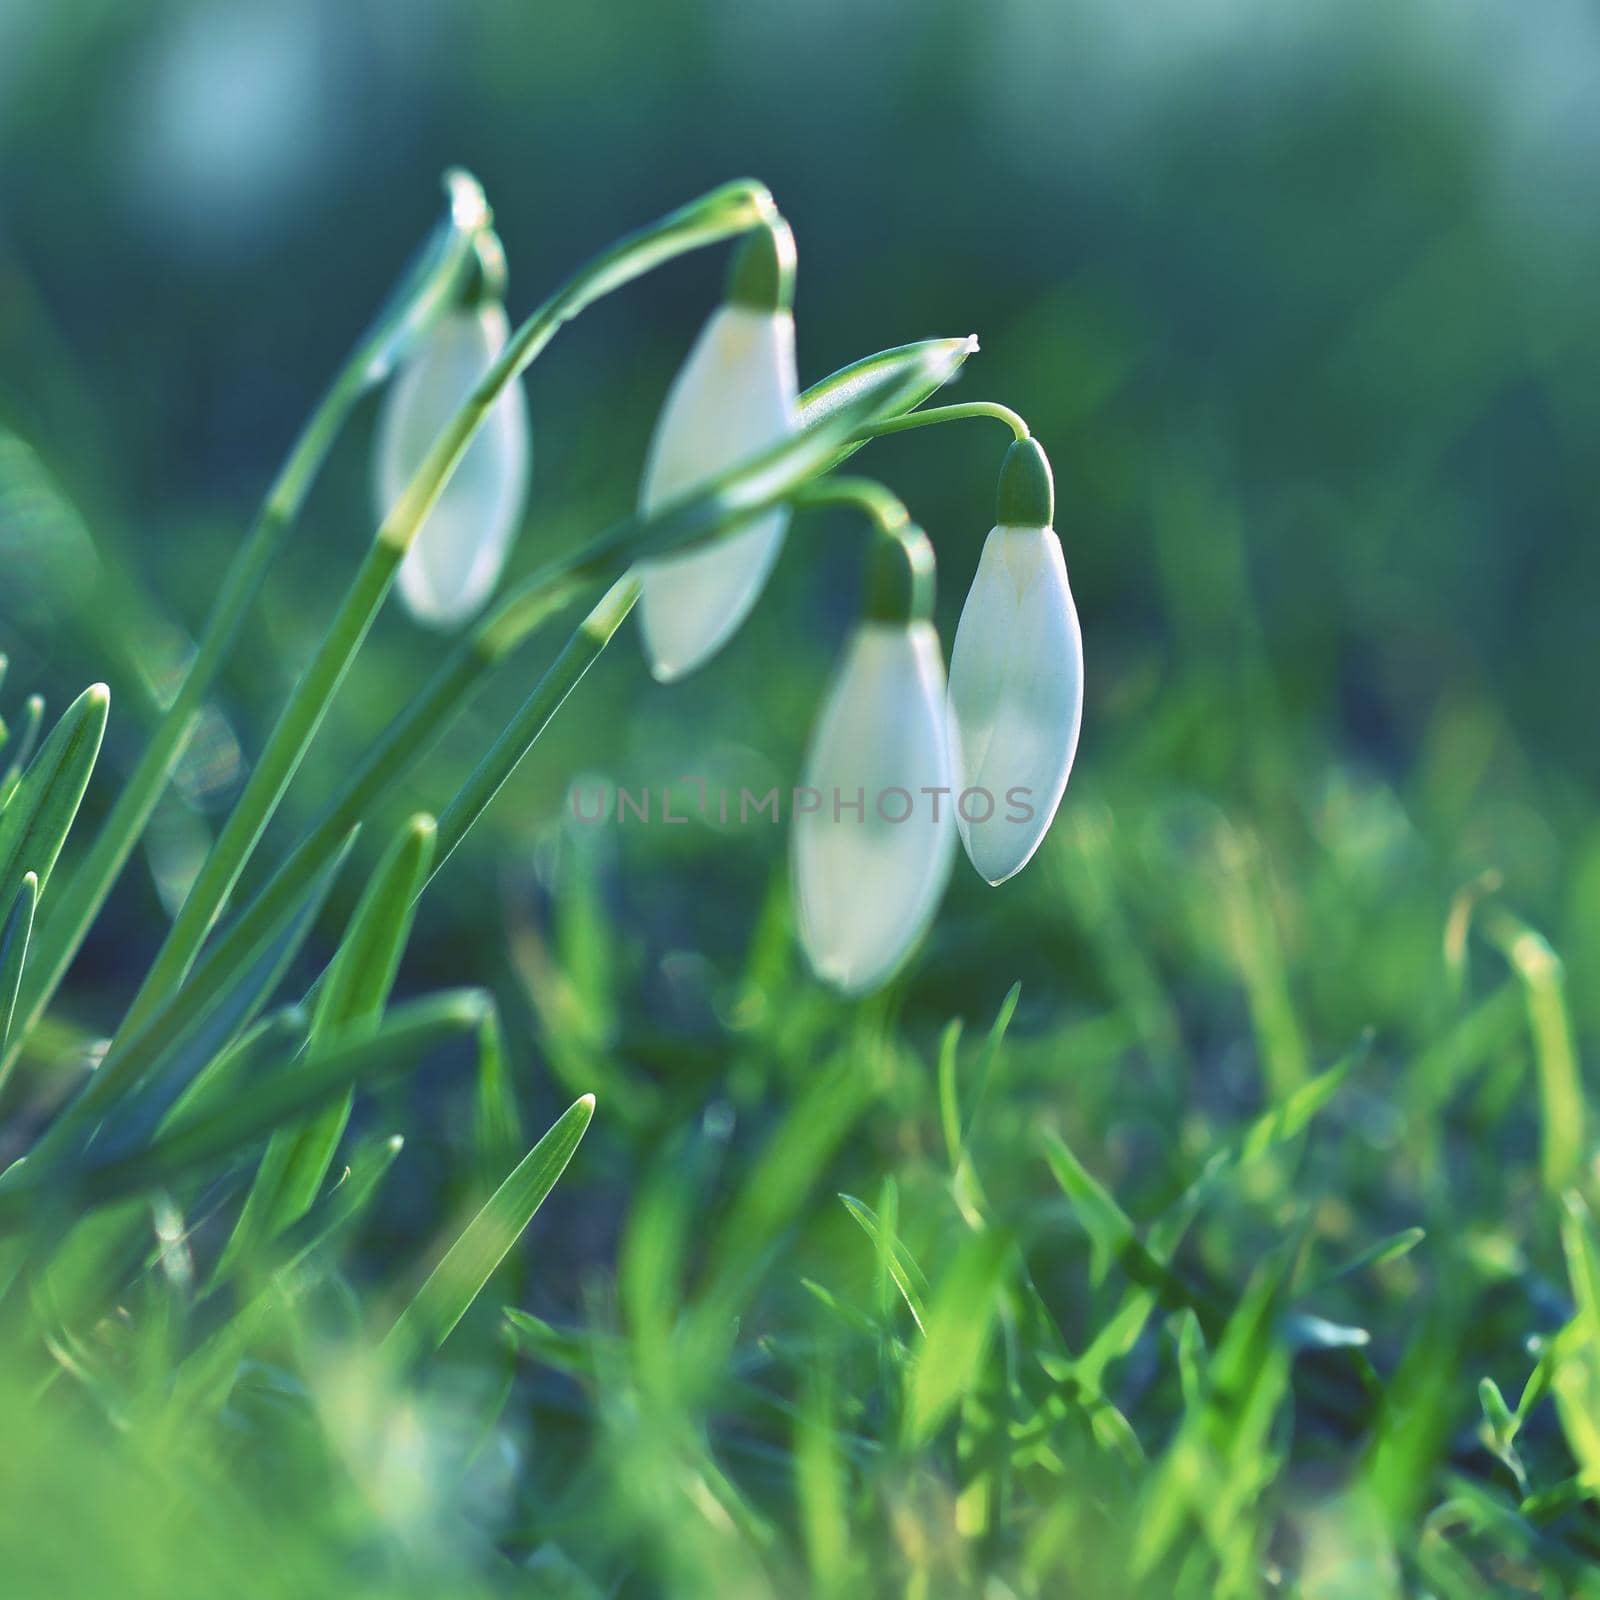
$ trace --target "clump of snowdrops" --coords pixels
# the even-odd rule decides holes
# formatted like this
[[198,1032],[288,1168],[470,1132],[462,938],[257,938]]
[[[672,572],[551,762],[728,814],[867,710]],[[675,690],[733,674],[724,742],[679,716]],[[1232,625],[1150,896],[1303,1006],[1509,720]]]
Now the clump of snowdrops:
[[[818,975],[848,993],[878,986],[906,959],[936,909],[959,834],[977,870],[996,883],[1022,868],[1054,816],[1076,748],[1081,690],[1080,639],[1053,518],[1050,465],[1018,416],[997,404],[923,407],[977,348],[971,337],[936,339],[871,354],[801,393],[794,360],[795,241],[763,185],[734,181],[622,240],[582,268],[514,330],[505,311],[506,266],[482,187],[459,169],[446,176],[447,213],[312,411],[235,557],[181,683],[99,830],[63,880],[56,865],[90,783],[111,705],[105,685],[90,686],[50,728],[36,697],[11,731],[0,795],[0,1084],[49,1027],[52,1003],[180,761],[255,596],[341,428],[365,393],[386,385],[373,474],[380,525],[119,1023],[84,1076],[46,1110],[0,1179],[0,1291],[25,1304],[48,1262],[53,1324],[64,1330],[110,1305],[141,1249],[122,1202],[223,1176],[220,1200],[249,1180],[208,1280],[213,1292],[248,1263],[284,1259],[324,1209],[358,1085],[378,1084],[442,1041],[464,1034],[495,1056],[500,1028],[488,995],[458,991],[390,1007],[389,994],[423,892],[632,610],[654,675],[666,683],[706,666],[758,601],[794,518],[816,506],[854,506],[868,525],[864,613],[817,722],[806,769],[811,790],[928,798],[915,817],[892,818],[876,803],[814,808],[796,819],[792,856],[799,937]],[[531,489],[531,428],[521,377],[561,327],[594,301],[677,255],[735,240],[726,287],[665,400],[642,474],[638,513],[494,597]],[[835,470],[873,437],[902,428],[983,416],[1008,422],[1016,438],[1001,470],[998,514],[957,634],[950,692],[931,616],[934,551],[901,502],[882,485]],[[590,607],[520,709],[437,816],[414,816],[381,854],[331,963],[297,1004],[276,994],[377,799],[418,764],[477,689],[551,617],[585,599]],[[340,794],[245,904],[233,895],[392,586],[419,625],[460,636],[433,680],[355,766]],[[411,1354],[443,1340],[559,1176],[594,1109],[584,1095],[524,1157],[394,1323],[384,1347]],[[996,790],[1028,794],[1025,825],[974,815],[965,795]],[[349,1162],[340,1193],[375,1182],[394,1154],[387,1146]]]

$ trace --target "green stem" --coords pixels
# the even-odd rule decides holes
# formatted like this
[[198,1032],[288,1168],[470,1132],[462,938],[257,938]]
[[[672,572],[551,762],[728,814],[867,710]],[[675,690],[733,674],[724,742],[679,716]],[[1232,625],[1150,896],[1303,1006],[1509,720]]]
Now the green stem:
[[639,583],[630,573],[616,581],[580,624],[525,702],[438,818],[437,844],[430,883],[532,747],[553,716],[610,641],[639,598]]
[[[828,506],[848,506],[862,511],[876,529],[890,534],[910,521],[908,509],[890,490],[877,481],[860,477],[842,476],[827,479],[806,486],[795,495],[793,501],[796,507],[817,508]],[[857,437],[867,434],[867,430],[859,430]]]
[[846,476],[807,486],[794,498],[798,507],[846,506],[863,512],[873,527],[873,537],[868,552],[863,611],[868,620],[900,624],[930,620],[934,603],[936,564],[933,547],[925,532],[911,521],[907,508],[892,492],[875,480]]
[[930,425],[975,418],[987,418],[1001,421],[1011,428],[1016,439],[1023,440],[1030,437],[1029,425],[1017,412],[997,402],[965,402],[920,411],[870,424],[857,432],[856,437],[862,441]]
[[346,359],[296,438],[222,584],[189,668],[89,851],[64,892],[45,917],[29,968],[6,1061],[12,1062],[53,997],[140,838],[196,726],[204,702],[231,653],[242,622],[340,431],[368,387],[384,375],[384,359],[400,326],[416,332],[446,306],[456,278],[470,253],[471,233],[459,227],[450,233]]
[[548,344],[555,331],[596,299],[671,257],[738,234],[772,214],[772,201],[763,186],[745,181],[724,186],[612,247],[578,272],[521,326],[493,367],[441,434],[382,524],[311,663],[294,688],[241,795],[199,873],[124,1022],[123,1031],[135,1030],[183,981],[293,777],[386,596],[403,557],[477,431],[501,395]]

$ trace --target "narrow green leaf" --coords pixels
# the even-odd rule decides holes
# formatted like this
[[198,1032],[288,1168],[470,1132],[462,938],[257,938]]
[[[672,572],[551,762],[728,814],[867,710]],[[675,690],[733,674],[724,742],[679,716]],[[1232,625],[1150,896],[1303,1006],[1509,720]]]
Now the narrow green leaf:
[[16,1000],[29,945],[40,881],[35,873],[29,870],[23,875],[0,933],[0,1087],[4,1084],[7,1073],[5,1049],[12,1025]]
[[213,953],[167,1003],[156,1010],[147,1023],[123,1043],[114,1045],[76,1098],[51,1127],[34,1153],[56,1155],[104,1114],[131,1087],[143,1081],[174,1046],[218,1010],[232,1014],[235,1028],[246,1024],[255,1005],[264,1001],[308,929],[355,841],[355,830],[350,830],[331,859],[322,863],[319,871],[296,878],[292,892],[275,902],[273,919],[254,925],[250,941],[237,941]]
[[1542,1115],[1541,1172],[1547,1194],[1559,1195],[1575,1183],[1582,1165],[1585,1142],[1585,1108],[1578,1058],[1565,996],[1565,973],[1560,959],[1542,935],[1503,909],[1496,908],[1483,916],[1484,931],[1499,947],[1523,985],[1537,1071]]
[[1330,1273],[1318,1283],[1317,1288],[1400,1258],[1414,1250],[1426,1238],[1426,1231],[1420,1227],[1411,1227],[1397,1232],[1376,1242]]
[[[253,961],[230,976],[230,981],[203,1006],[185,1005],[188,1023],[159,1051],[145,1073],[109,1106],[97,1139],[102,1154],[130,1154],[164,1124],[170,1111],[211,1072],[269,999],[306,940],[344,863],[342,854],[302,888],[294,920],[256,953]],[[43,1147],[47,1151],[64,1147],[66,1136],[61,1127],[72,1126],[64,1116]]]
[[283,1121],[305,1115],[339,1096],[353,1083],[377,1083],[413,1065],[420,1055],[479,1026],[489,1000],[480,990],[456,990],[398,1007],[376,1035],[348,1042],[333,1038],[303,1060],[260,1073],[253,1088],[217,1105],[206,1104],[132,1155],[97,1161],[92,1151],[82,1160],[48,1163],[31,1157],[10,1169],[13,1180],[0,1194],[0,1229],[14,1228],[36,1214],[42,1201],[54,1196],[78,1207],[99,1206],[124,1195],[170,1182],[194,1170],[234,1157]]
[[35,750],[41,730],[45,707],[44,697],[34,694],[25,703],[19,731],[14,735],[15,745],[11,757],[0,778],[0,813],[5,810],[20,783],[22,775]]
[[402,1361],[436,1350],[454,1329],[527,1226],[569,1162],[593,1117],[594,1097],[586,1094],[573,1104],[534,1147],[466,1227],[401,1314],[385,1340],[384,1348]]
[[366,1141],[356,1150],[342,1180],[301,1220],[273,1242],[272,1277],[180,1364],[174,1379],[174,1401],[181,1407],[215,1408],[225,1402],[241,1360],[286,1293],[285,1286],[305,1260],[357,1221],[368,1207],[403,1147],[403,1139],[397,1135]]
[[[432,817],[418,815],[406,823],[371,876],[333,961],[318,988],[311,1028],[312,1043],[335,1032],[349,1040],[375,1029],[387,1003],[415,915],[415,900],[431,864],[436,830]],[[351,1094],[303,1124],[274,1131],[234,1231],[217,1264],[218,1282],[260,1243],[294,1222],[312,1206],[331,1166],[354,1102]]]
[[925,1304],[928,1293],[927,1279],[914,1259],[898,1238],[885,1240],[877,1218],[872,1209],[853,1196],[841,1193],[838,1197],[880,1252],[887,1270],[905,1302],[919,1331],[926,1333]]
[[947,1024],[940,1038],[937,1077],[941,1128],[952,1173],[959,1169],[961,1153],[961,1118],[958,1079],[959,1047],[964,1023],[957,1017]]
[[101,745],[109,709],[109,691],[103,683],[87,689],[64,713],[24,773],[0,818],[0,884],[17,881],[25,869],[36,873],[42,895],[85,793]]
[[497,1010],[490,1010],[479,1033],[474,1118],[474,1149],[481,1173],[492,1176],[505,1171],[515,1151],[525,1147],[523,1125],[508,1064],[503,1027]]
[[1250,1125],[1238,1145],[1238,1164],[1243,1165],[1258,1159],[1276,1147],[1290,1142],[1306,1129],[1314,1118],[1333,1098],[1353,1070],[1364,1062],[1370,1050],[1372,1036],[1367,1033],[1347,1055],[1333,1066],[1287,1093],[1280,1102]]
[[977,1074],[976,1083],[962,1141],[967,1147],[971,1144],[989,1092],[996,1065],[1000,1057],[1006,1034],[1020,998],[1021,982],[1014,982],[1004,997],[986,1039]]
[[1111,1264],[1122,1258],[1126,1251],[1140,1248],[1133,1224],[1109,1192],[1082,1164],[1064,1140],[1049,1129],[1044,1135],[1046,1159],[1056,1180],[1069,1200],[1091,1243],[1093,1255],[1093,1275],[1097,1283],[1103,1280]]
[[968,1237],[940,1284],[928,1310],[924,1336],[909,1377],[903,1430],[906,1446],[916,1448],[930,1440],[958,1401],[971,1389],[980,1371],[994,1321],[1000,1307],[1002,1286],[1013,1243],[1002,1231],[986,1230]]

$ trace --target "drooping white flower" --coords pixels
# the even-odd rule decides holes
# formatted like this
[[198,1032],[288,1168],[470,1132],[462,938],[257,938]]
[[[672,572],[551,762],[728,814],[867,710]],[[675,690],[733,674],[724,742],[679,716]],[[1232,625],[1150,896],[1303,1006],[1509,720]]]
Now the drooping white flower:
[[816,726],[793,813],[791,843],[796,912],[802,945],[817,975],[850,995],[879,986],[895,971],[932,919],[948,879],[955,841],[941,651],[931,623],[868,620],[855,633]]
[[1002,473],[998,524],[990,531],[959,622],[952,653],[948,696],[951,746],[958,784],[957,825],[972,865],[993,885],[1018,873],[1038,848],[1060,804],[1077,749],[1083,702],[1082,638],[1059,539],[1053,529],[1053,491],[1045,453],[1030,439],[1014,444]]
[[[792,311],[793,240],[782,222],[756,230],[736,255],[726,302],[712,314],[671,387],[657,423],[641,485],[639,506],[647,514],[701,485],[740,460],[779,442],[795,428],[798,392]],[[664,682],[681,678],[713,655],[738,628],[755,603],[780,552],[790,516],[786,507],[765,513],[708,548],[642,562],[639,614],[644,645],[653,676]]]
[[[399,569],[398,586],[404,603],[419,622],[442,629],[457,626],[477,612],[492,593],[503,569],[525,506],[530,476],[531,452],[526,400],[520,381],[513,381],[500,396],[422,524]],[[375,492],[380,518],[390,510],[410,482],[434,442],[504,349],[510,332],[505,310],[496,299],[447,312],[422,339],[388,392],[379,425],[375,467]]]

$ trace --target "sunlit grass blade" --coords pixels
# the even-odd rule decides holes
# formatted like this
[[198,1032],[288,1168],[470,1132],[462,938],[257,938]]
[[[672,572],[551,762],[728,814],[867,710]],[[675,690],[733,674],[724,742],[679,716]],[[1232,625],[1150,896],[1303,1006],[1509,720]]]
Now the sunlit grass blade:
[[120,1100],[96,1131],[91,1149],[96,1162],[134,1153],[196,1108],[238,1092],[247,1092],[250,1080],[268,1066],[297,1056],[305,1045],[310,1025],[302,1007],[289,1005],[250,1026],[250,1018],[274,983],[281,967],[276,950],[263,960],[261,981],[242,986],[167,1054],[139,1087]]
[[927,1311],[925,1332],[908,1379],[903,1430],[904,1444],[915,1449],[929,1440],[976,1380],[1000,1306],[1002,1286],[1014,1243],[1003,1231],[987,1230],[968,1236],[938,1285]]
[[253,1279],[265,1279],[260,1288],[179,1365],[174,1380],[174,1403],[178,1408],[214,1408],[225,1400],[237,1375],[238,1365],[265,1324],[269,1323],[288,1293],[287,1282],[310,1255],[323,1250],[364,1216],[402,1149],[404,1140],[396,1134],[365,1141],[357,1148],[343,1177],[307,1214],[267,1246],[267,1259],[249,1263]]
[[493,1175],[505,1171],[516,1150],[526,1147],[522,1120],[509,1067],[503,1027],[497,1010],[488,1013],[478,1036],[478,1062],[474,1102],[474,1152],[480,1173],[493,1182]]
[[386,1350],[403,1362],[437,1349],[454,1329],[527,1226],[563,1172],[586,1131],[594,1111],[594,1096],[584,1095],[571,1106],[515,1168],[452,1245],[396,1321],[383,1343]]
[[89,687],[63,714],[26,769],[0,818],[0,885],[17,882],[25,870],[37,874],[39,895],[43,897],[59,853],[76,817],[99,753],[109,710],[109,692],[103,683]]
[[[1253,1557],[1250,1520],[1242,1514],[1276,1470],[1275,1454],[1267,1447],[1272,1424],[1287,1387],[1290,1354],[1275,1334],[1292,1255],[1281,1248],[1261,1264],[1231,1316],[1202,1379],[1191,1375],[1184,1384],[1190,1403],[1176,1437],[1145,1486],[1132,1563],[1136,1575],[1147,1576],[1163,1560],[1191,1518],[1198,1523],[1233,1585],[1243,1580],[1242,1565]],[[1197,1354],[1191,1349],[1187,1359],[1192,1369]]]
[[1557,1197],[1577,1181],[1585,1150],[1585,1105],[1576,1047],[1565,995],[1565,973],[1558,955],[1539,933],[1499,906],[1481,915],[1485,934],[1500,948],[1524,987],[1538,1081],[1542,1123],[1541,1172],[1546,1192]]
[[[7,1072],[5,1049],[12,1027],[16,1000],[28,952],[40,880],[34,872],[24,873],[13,897],[0,934],[0,1087],[4,1084]],[[4,898],[0,895],[0,906],[4,906]]]
[[1328,1274],[1316,1287],[1321,1288],[1328,1284],[1401,1258],[1421,1244],[1426,1237],[1426,1230],[1420,1227],[1409,1227],[1379,1240]]
[[[407,822],[371,876],[329,969],[318,986],[311,1024],[312,1043],[335,1033],[351,1039],[378,1026],[414,921],[416,897],[432,860],[436,828],[432,818],[421,814]],[[300,1126],[274,1131],[233,1234],[216,1267],[217,1278],[225,1276],[258,1245],[298,1219],[312,1204],[324,1181],[348,1121],[353,1099],[350,1095]]]
[[205,1029],[209,1036],[225,1044],[265,1000],[300,946],[354,843],[354,833],[347,836],[340,850],[317,873],[299,881],[272,923],[257,929],[254,942],[232,948],[227,961],[212,962],[150,1019],[149,1023],[123,1045],[114,1044],[84,1088],[46,1133],[34,1155],[59,1151],[75,1135],[85,1131],[134,1086],[140,1083],[178,1042]]
[[1275,1148],[1287,1144],[1304,1132],[1319,1112],[1332,1100],[1351,1073],[1364,1063],[1370,1051],[1372,1040],[1369,1034],[1363,1036],[1346,1056],[1321,1073],[1286,1093],[1278,1104],[1251,1123],[1237,1144],[1237,1163],[1243,1165],[1257,1160]]
[[34,694],[25,702],[21,720],[16,730],[9,736],[10,756],[7,764],[0,772],[0,812],[4,811],[19,785],[22,775],[36,748],[42,728],[45,706],[44,697]]
[[397,1007],[377,1034],[353,1041],[331,1040],[303,1060],[258,1073],[253,1086],[216,1105],[205,1104],[132,1154],[97,1162],[92,1151],[82,1159],[48,1164],[31,1159],[15,1172],[17,1180],[0,1193],[0,1229],[14,1229],[51,1198],[80,1208],[102,1205],[121,1196],[171,1182],[187,1173],[235,1157],[282,1122],[314,1112],[357,1083],[375,1084],[413,1066],[426,1052],[478,1028],[488,1000],[479,990],[455,990]]
[[886,1269],[904,1301],[919,1331],[926,1332],[925,1305],[929,1291],[926,1276],[898,1237],[885,1240],[876,1214],[861,1201],[847,1194],[840,1194],[839,1199],[882,1254]]

